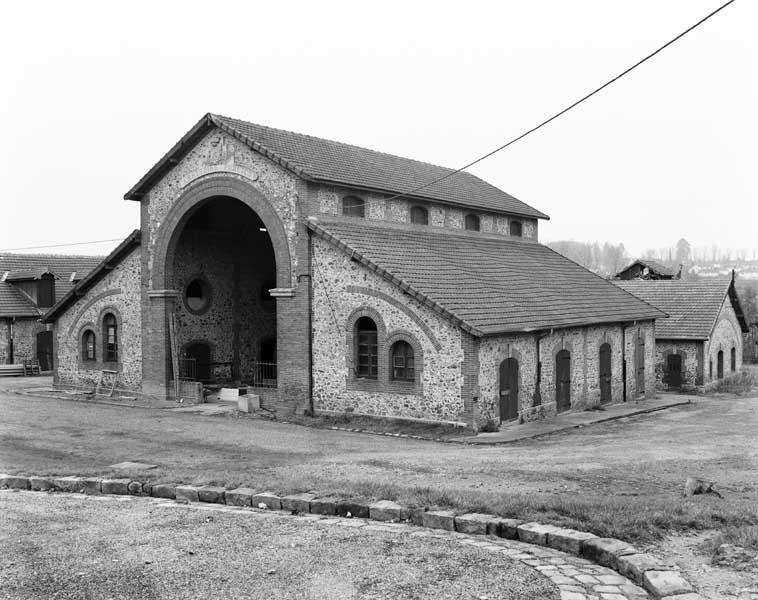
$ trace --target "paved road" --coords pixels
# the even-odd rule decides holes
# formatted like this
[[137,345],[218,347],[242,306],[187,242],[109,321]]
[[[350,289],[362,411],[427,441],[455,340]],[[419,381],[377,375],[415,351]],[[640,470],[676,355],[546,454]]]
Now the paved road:
[[0,597],[6,599],[150,599],[207,598],[321,600],[393,599],[478,600],[559,599],[558,587],[536,569],[508,556],[500,546],[495,551],[463,543],[459,535],[435,536],[404,526],[369,526],[362,521],[333,519],[315,520],[251,510],[188,506],[142,498],[88,497],[77,495],[0,491]]

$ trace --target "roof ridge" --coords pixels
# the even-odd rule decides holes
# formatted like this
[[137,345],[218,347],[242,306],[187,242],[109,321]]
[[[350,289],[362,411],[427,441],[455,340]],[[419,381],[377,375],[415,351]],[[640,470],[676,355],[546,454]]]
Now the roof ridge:
[[26,253],[4,252],[0,252],[0,259],[7,256],[13,257],[32,258],[84,258],[101,259],[108,255],[80,255],[58,254],[40,254]]
[[309,138],[315,140],[324,141],[342,146],[346,146],[387,156],[403,160],[413,161],[420,164],[432,166],[441,169],[449,171],[451,173],[460,173],[475,177],[481,181],[486,182],[477,176],[465,170],[460,170],[430,162],[404,156],[355,144],[335,140],[328,138],[290,130],[273,127],[253,122],[217,114],[215,113],[210,113],[212,117],[233,121],[266,129],[270,131],[281,132],[297,136]]

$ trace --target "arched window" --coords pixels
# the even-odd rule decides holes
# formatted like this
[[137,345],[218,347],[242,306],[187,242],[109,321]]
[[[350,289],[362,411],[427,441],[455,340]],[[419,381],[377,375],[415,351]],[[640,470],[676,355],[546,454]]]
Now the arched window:
[[206,280],[200,277],[196,277],[189,282],[185,289],[185,295],[184,299],[186,308],[194,314],[202,314],[209,308],[211,299],[211,290],[210,286]]
[[377,328],[376,324],[370,317],[362,317],[357,320],[355,327],[356,350],[356,377],[360,378],[377,379],[378,367]]
[[83,333],[82,338],[82,360],[87,361],[95,361],[95,335],[94,331],[88,329]]
[[736,371],[736,348],[732,347],[731,352],[730,361],[731,371],[734,372]]
[[355,196],[345,196],[342,201],[342,214],[345,216],[365,218],[365,202],[362,198]]
[[103,359],[106,362],[116,362],[118,359],[118,345],[117,322],[116,317],[111,313],[107,313],[103,319],[103,338],[104,342]]
[[408,342],[401,340],[393,344],[390,351],[391,378],[395,380],[406,381],[415,381],[415,361],[413,348]]
[[473,214],[466,214],[464,224],[466,230],[476,231],[480,231],[480,220],[478,216]]
[[724,375],[724,355],[723,350],[719,350],[717,354],[717,379],[723,379]]
[[521,237],[523,229],[521,221],[512,220],[509,227],[510,235],[516,237]]
[[415,224],[428,225],[428,211],[425,207],[419,206],[413,206],[410,213],[411,219],[411,223]]

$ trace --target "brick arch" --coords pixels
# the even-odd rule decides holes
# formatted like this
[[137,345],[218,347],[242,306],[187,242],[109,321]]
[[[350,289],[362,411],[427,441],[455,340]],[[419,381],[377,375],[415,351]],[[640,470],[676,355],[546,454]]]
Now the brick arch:
[[285,229],[281,219],[269,201],[247,180],[228,174],[219,174],[203,178],[188,185],[172,207],[158,230],[154,247],[152,275],[154,289],[170,289],[173,284],[174,257],[177,244],[186,223],[195,211],[209,198],[221,196],[233,198],[242,202],[257,214],[266,227],[273,246],[276,265],[277,287],[289,289],[292,285],[292,268],[290,252]]
[[[402,329],[396,329],[389,333],[386,338],[385,347],[387,366],[387,381],[389,386],[412,386],[413,390],[416,394],[422,394],[423,386],[424,362],[424,355],[422,346],[416,336],[409,331]],[[392,379],[391,369],[393,368],[390,355],[392,347],[397,341],[403,341],[408,343],[413,350],[415,375],[413,382],[399,382]]]

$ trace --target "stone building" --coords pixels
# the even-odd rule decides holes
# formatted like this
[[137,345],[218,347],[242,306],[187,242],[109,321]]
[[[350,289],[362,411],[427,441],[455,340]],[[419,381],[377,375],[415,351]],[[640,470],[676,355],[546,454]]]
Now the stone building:
[[242,382],[260,395],[264,406],[284,411],[340,412],[479,425],[488,420],[531,419],[565,410],[653,394],[654,320],[663,313],[538,243],[538,222],[544,214],[470,174],[344,144],[209,114],[193,127],[124,197],[141,203],[141,228],[44,317],[55,326],[57,345],[56,382],[61,385],[91,385],[103,369],[114,373],[120,388],[163,398],[190,393],[178,380]]
[[52,329],[38,321],[42,314],[65,295],[81,279],[103,259],[98,256],[82,256],[15,254],[0,254],[0,365],[15,364],[37,361],[43,372],[52,368],[53,342]]
[[731,278],[694,281],[671,280],[667,281],[614,281],[618,286],[667,313],[670,317],[656,321],[655,359],[656,385],[663,389],[676,389],[706,385],[727,375],[741,370],[743,355],[743,334],[749,331],[736,291],[733,274]]

